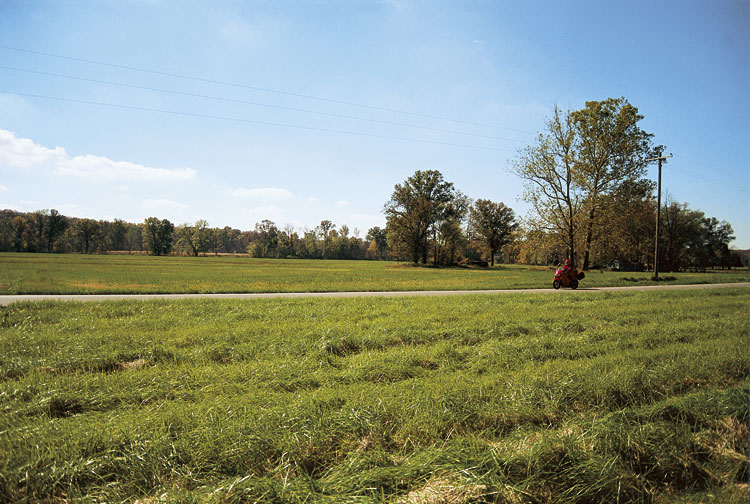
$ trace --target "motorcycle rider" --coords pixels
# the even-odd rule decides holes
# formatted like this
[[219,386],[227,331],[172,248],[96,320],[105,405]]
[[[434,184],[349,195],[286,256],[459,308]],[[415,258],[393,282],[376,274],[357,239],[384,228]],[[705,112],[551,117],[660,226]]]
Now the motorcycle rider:
[[570,258],[567,258],[564,263],[563,267],[561,268],[562,274],[562,275],[570,281],[574,280],[573,279],[573,276],[574,268],[572,267]]

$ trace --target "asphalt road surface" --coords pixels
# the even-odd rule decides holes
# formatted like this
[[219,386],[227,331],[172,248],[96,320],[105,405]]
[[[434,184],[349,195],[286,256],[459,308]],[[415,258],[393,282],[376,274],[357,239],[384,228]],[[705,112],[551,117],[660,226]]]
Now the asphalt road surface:
[[130,300],[144,301],[162,299],[170,300],[189,299],[254,299],[277,298],[314,298],[376,297],[431,296],[472,295],[526,293],[538,293],[564,295],[569,293],[590,292],[610,292],[660,290],[682,290],[738,287],[750,288],[750,282],[735,283],[668,285],[622,287],[579,288],[574,290],[565,287],[558,290],[550,289],[468,290],[425,291],[392,291],[370,292],[320,292],[298,293],[236,293],[202,294],[195,293],[179,294],[103,294],[81,295],[56,295],[52,294],[30,295],[0,295],[0,306],[6,306],[12,303],[21,302],[56,301],[72,301],[76,302]]

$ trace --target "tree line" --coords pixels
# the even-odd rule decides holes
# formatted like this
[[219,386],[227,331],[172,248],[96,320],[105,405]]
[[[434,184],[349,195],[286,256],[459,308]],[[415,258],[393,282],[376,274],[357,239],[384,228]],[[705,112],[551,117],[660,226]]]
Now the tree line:
[[266,220],[255,224],[254,229],[245,231],[229,227],[210,227],[206,220],[175,225],[167,219],[149,217],[141,223],[131,223],[117,218],[113,221],[71,217],[60,214],[56,209],[21,212],[0,209],[0,251],[8,252],[105,253],[114,251],[158,255],[178,254],[195,256],[210,254],[248,254],[254,257],[273,258],[358,259],[389,259],[384,232],[378,227],[371,228],[364,239],[359,237],[359,232],[344,225],[338,227],[327,219],[312,229],[306,228],[299,232],[289,225],[281,229],[272,221]]
[[[610,267],[618,269],[639,270],[652,268],[656,211],[655,184],[644,177],[648,164],[665,149],[653,143],[653,134],[643,131],[638,124],[644,117],[624,98],[611,98],[601,101],[588,101],[582,110],[563,111],[556,106],[534,143],[521,150],[511,171],[525,182],[524,199],[531,205],[531,213],[521,221],[505,203],[469,198],[435,170],[417,171],[403,182],[395,185],[390,199],[384,204],[385,228],[373,227],[360,239],[358,230],[323,219],[315,228],[298,230],[289,225],[282,228],[265,219],[246,232],[229,227],[213,228],[204,220],[174,226],[169,220],[150,217],[138,224],[117,219],[110,221],[62,216],[56,209],[28,213],[0,210],[0,251],[104,253],[111,251],[144,252],[154,255],[248,254],[260,258],[286,258],[400,260],[433,265],[516,263],[543,265],[558,264],[567,258],[583,269]],[[666,197],[661,224],[660,265],[664,271],[748,266],[748,256],[728,249],[734,237],[731,225]]]

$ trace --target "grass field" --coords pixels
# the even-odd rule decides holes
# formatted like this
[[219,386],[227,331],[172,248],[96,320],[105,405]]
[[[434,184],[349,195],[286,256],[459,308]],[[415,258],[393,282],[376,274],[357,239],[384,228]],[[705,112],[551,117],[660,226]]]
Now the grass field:
[[14,304],[0,312],[0,502],[296,502],[464,503],[469,502],[748,502],[750,359],[749,289],[738,289],[601,293],[549,297],[532,294],[422,298],[380,298],[213,301]]
[[[368,261],[268,260],[239,257],[156,257],[132,255],[18,254],[0,252],[0,294],[168,293],[295,292],[439,290],[465,290],[535,288],[550,288],[554,276],[551,267],[502,266],[488,269],[415,267],[404,263]],[[625,286],[653,284],[650,272],[634,273],[592,271],[581,283],[581,287]],[[750,281],[750,271],[744,270],[700,273],[669,273],[661,275],[667,282],[676,284]]]

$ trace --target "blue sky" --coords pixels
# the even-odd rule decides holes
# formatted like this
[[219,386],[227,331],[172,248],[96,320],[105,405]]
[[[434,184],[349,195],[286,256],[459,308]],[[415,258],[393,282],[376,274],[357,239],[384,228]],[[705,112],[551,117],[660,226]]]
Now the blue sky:
[[521,182],[508,171],[519,149],[531,142],[556,104],[563,108],[582,108],[586,101],[625,96],[645,117],[641,126],[675,155],[664,168],[663,187],[671,198],[733,224],[736,248],[750,248],[750,221],[745,193],[750,177],[750,1],[549,2],[283,1],[0,1],[0,207],[27,211],[53,207],[68,215],[138,221],[153,215],[180,223],[206,218],[210,225],[250,229],[263,218],[300,229],[328,220],[360,230],[385,223],[381,210],[395,186],[418,169],[437,169],[467,196],[505,202],[523,216],[527,213]]

